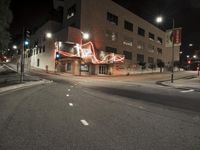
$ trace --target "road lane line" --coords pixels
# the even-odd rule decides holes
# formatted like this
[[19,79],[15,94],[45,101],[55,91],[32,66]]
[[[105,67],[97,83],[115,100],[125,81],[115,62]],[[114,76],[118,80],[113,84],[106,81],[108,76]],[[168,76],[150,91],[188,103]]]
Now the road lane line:
[[73,88],[75,86],[72,85],[69,87]]
[[72,107],[74,106],[73,103],[69,103],[69,106]]
[[68,91],[71,91],[71,89],[68,89]]
[[85,120],[80,120],[81,122],[84,126],[88,126],[90,124]]
[[188,90],[184,90],[179,92],[185,93],[194,92],[194,90],[192,89]]
[[69,97],[69,94],[66,94],[66,97]]

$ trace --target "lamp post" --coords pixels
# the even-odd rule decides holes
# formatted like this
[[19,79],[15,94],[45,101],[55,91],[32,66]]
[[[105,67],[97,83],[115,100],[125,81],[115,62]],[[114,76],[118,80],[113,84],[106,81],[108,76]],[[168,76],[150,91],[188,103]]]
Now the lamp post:
[[[173,17],[172,24],[172,58],[171,63],[172,67],[171,72],[171,83],[175,82],[174,81],[174,35],[175,21]],[[162,16],[158,16],[156,19],[157,24],[158,23],[162,23],[163,21],[163,17]]]

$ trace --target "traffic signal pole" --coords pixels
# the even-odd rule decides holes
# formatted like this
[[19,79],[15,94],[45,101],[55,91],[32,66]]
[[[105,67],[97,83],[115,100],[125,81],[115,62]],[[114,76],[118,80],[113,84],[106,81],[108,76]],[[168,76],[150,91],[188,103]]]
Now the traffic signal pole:
[[24,79],[24,57],[25,43],[24,44],[25,35],[24,37],[25,28],[23,28],[23,34],[22,47],[23,47],[21,51],[21,58],[20,67],[21,65],[20,70],[21,68],[20,73],[20,83],[22,83]]

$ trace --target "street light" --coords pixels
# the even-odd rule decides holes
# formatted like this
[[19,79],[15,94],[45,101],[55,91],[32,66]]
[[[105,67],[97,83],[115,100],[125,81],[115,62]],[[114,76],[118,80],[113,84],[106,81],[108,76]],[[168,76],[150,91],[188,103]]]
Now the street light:
[[17,48],[17,46],[15,45],[13,45],[13,49],[16,50]]
[[188,55],[185,57],[190,58],[190,56]]
[[52,38],[52,33],[48,32],[47,31],[46,36],[48,39]]
[[193,58],[196,59],[197,57],[197,55],[193,55]]
[[[174,35],[175,21],[173,17],[172,22],[172,60],[171,64],[172,62],[171,66],[172,64],[171,77],[171,83],[175,82],[174,81]],[[162,23],[163,21],[163,17],[159,16],[156,18],[156,22],[158,23]]]
[[162,16],[158,16],[156,19],[157,24],[158,23],[162,23],[163,21],[163,17]]
[[90,37],[89,33],[83,33],[82,31],[82,37],[84,40],[88,40]]
[[194,45],[191,43],[190,42],[189,47],[192,47]]

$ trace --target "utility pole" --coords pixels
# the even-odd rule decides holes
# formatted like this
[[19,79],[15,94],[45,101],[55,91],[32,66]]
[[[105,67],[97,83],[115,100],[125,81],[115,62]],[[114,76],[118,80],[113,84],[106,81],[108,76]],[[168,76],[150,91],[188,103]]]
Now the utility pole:
[[174,31],[175,25],[175,21],[173,18],[173,23],[172,27],[173,25],[172,30],[172,64],[171,77],[171,83],[175,82],[174,81]]
[[20,67],[21,65],[20,69],[21,67],[20,74],[20,83],[22,83],[24,79],[24,57],[25,43],[25,39],[24,41],[25,37],[25,34],[24,36],[25,30],[25,28],[23,28],[23,33],[22,44],[21,57]]

